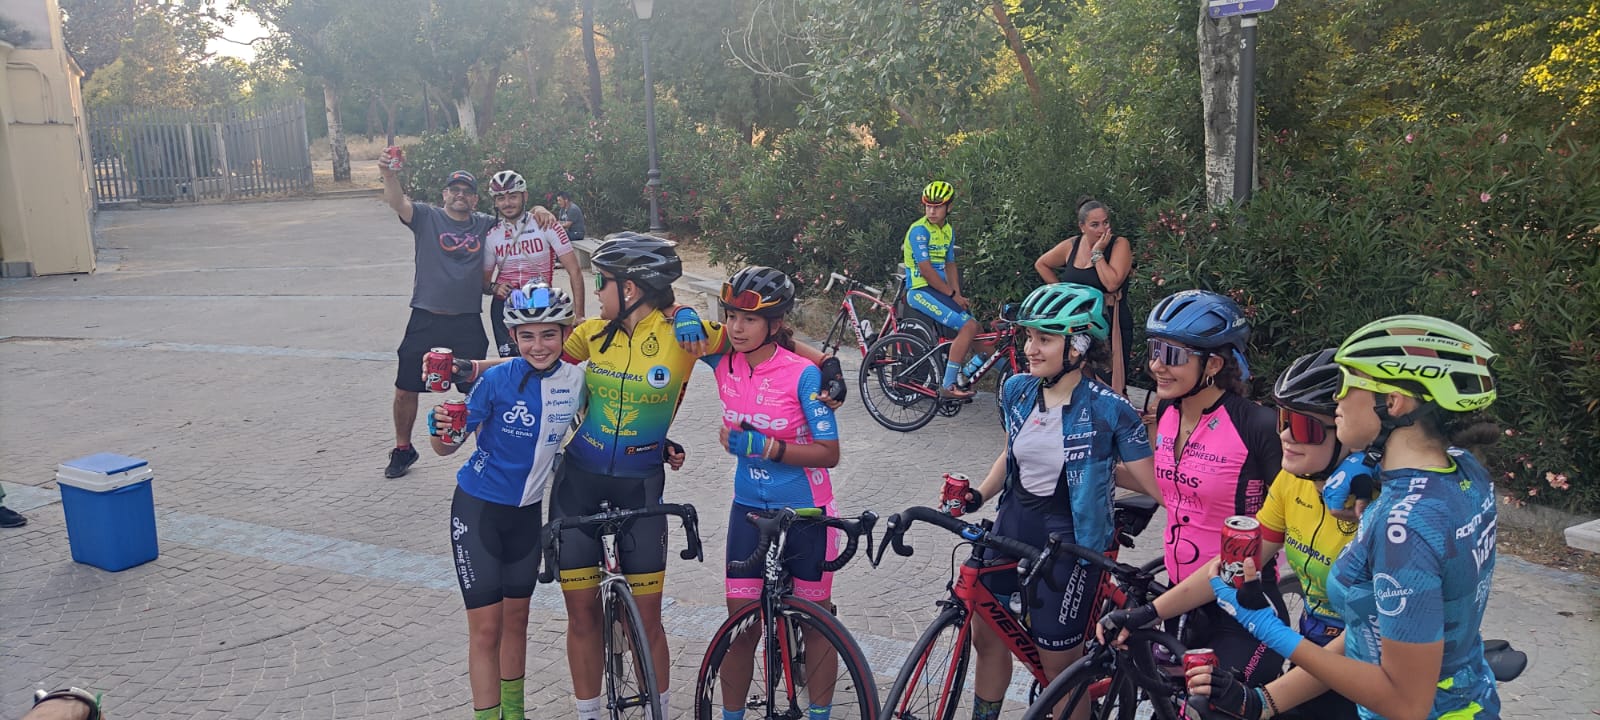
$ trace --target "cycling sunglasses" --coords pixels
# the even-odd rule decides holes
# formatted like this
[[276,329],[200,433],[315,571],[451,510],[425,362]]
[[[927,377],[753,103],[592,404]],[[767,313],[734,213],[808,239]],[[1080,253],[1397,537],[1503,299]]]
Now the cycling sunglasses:
[[550,288],[539,284],[538,286],[529,286],[526,291],[522,288],[513,289],[506,300],[506,306],[516,310],[541,309],[550,307],[551,303]]
[[1150,358],[1168,366],[1179,366],[1186,365],[1195,356],[1205,357],[1211,354],[1203,351],[1193,350],[1158,339],[1149,339],[1148,344]]
[[597,293],[602,290],[610,279],[603,274],[597,272],[594,276],[594,288]]
[[723,283],[720,298],[722,303],[732,308],[743,311],[758,311],[773,307],[779,304],[779,300],[766,300],[756,291],[749,289],[735,292],[730,283]]
[[1327,424],[1314,416],[1283,407],[1279,407],[1278,430],[1280,436],[1287,428],[1294,443],[1319,445],[1326,440],[1328,430],[1334,429],[1334,425]]
[[1341,365],[1340,367],[1342,379],[1340,388],[1335,396],[1335,400],[1341,400],[1345,398],[1351,388],[1361,389],[1380,395],[1391,393],[1398,393],[1411,397],[1418,397],[1417,393],[1406,390],[1399,387],[1368,378],[1356,375],[1347,368]]

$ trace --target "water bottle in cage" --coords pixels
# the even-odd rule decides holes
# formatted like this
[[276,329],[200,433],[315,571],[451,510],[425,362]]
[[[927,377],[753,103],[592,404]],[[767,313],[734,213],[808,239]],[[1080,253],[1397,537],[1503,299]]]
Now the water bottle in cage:
[[871,337],[873,334],[873,327],[871,321],[864,318],[859,321],[860,331],[863,337]]

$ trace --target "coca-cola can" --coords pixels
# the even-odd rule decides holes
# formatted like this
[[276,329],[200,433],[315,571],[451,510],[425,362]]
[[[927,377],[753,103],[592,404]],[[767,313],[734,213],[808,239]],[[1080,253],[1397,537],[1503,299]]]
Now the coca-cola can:
[[427,392],[447,392],[451,387],[451,382],[454,366],[453,352],[450,348],[436,347],[425,353],[422,376]]
[[1239,589],[1244,583],[1244,561],[1258,557],[1261,545],[1260,522],[1254,518],[1240,515],[1227,517],[1223,524],[1221,543],[1221,552],[1222,562],[1219,575],[1223,581]]
[[466,433],[467,413],[467,405],[464,399],[448,400],[442,404],[443,409],[450,415],[450,421],[448,425],[441,428],[441,440],[452,445],[457,445],[464,441]]
[[1192,649],[1185,652],[1182,660],[1185,673],[1195,667],[1216,666],[1218,661],[1214,650],[1207,648],[1200,649]]
[[384,154],[389,167],[393,170],[398,171],[402,169],[403,165],[403,150],[398,146],[390,146],[385,149]]
[[967,491],[970,487],[969,477],[959,473],[945,473],[941,496],[941,507],[945,512],[954,517],[958,517],[963,514]]

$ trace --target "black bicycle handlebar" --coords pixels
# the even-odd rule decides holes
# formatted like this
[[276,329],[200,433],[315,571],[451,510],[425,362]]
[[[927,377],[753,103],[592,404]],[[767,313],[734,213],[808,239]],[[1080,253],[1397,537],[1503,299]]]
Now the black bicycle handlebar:
[[703,562],[703,548],[698,530],[698,515],[694,505],[687,504],[664,504],[640,508],[607,508],[598,513],[584,516],[556,518],[544,527],[541,545],[546,559],[538,578],[539,583],[549,584],[555,581],[559,566],[559,556],[562,531],[569,528],[584,528],[592,526],[607,526],[618,528],[640,519],[661,516],[675,516],[681,519],[687,545],[679,554],[684,561],[692,559]]
[[897,554],[904,556],[913,556],[914,549],[904,542],[904,534],[915,520],[942,528],[961,537],[967,541],[1017,559],[1028,565],[1033,565],[1042,552],[1039,548],[1008,538],[994,535],[988,527],[969,523],[930,507],[914,506],[891,516],[887,523],[885,535],[880,544],[874,565],[878,565],[885,548],[892,546]]
[[846,535],[847,541],[845,547],[834,560],[823,562],[820,567],[822,572],[834,572],[845,566],[855,553],[861,536],[865,536],[867,541],[867,554],[870,559],[873,555],[872,531],[878,519],[878,515],[869,509],[856,518],[818,517],[803,517],[791,507],[773,511],[749,512],[745,518],[758,529],[759,539],[757,546],[747,559],[729,562],[730,570],[740,573],[763,564],[772,543],[778,535],[789,529],[796,521],[804,521],[838,529]]
[[1052,589],[1059,592],[1065,588],[1059,586],[1052,570],[1055,562],[1060,555],[1067,555],[1085,562],[1091,566],[1105,571],[1126,583],[1145,588],[1150,588],[1154,582],[1154,575],[1142,569],[1109,558],[1105,554],[1077,544],[1070,539],[1063,533],[1051,533],[1035,572],[1043,575]]

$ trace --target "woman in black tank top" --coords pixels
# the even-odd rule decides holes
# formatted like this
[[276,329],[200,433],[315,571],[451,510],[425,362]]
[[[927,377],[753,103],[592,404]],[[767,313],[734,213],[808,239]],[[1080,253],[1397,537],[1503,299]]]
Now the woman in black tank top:
[[1114,236],[1109,221],[1109,211],[1103,203],[1089,198],[1082,198],[1077,209],[1080,234],[1060,242],[1040,256],[1033,265],[1045,283],[1067,282],[1090,286],[1102,291],[1106,298],[1107,321],[1112,331],[1110,373],[1100,379],[1120,393],[1126,393],[1126,379],[1132,330],[1132,315],[1127,306],[1124,290],[1132,266],[1131,243],[1124,237]]

